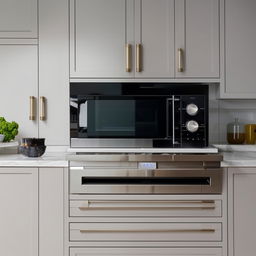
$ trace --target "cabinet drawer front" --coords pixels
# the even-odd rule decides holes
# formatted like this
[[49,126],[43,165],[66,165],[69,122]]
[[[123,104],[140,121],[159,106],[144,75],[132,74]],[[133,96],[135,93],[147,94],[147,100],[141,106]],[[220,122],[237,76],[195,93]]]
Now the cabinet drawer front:
[[121,217],[137,216],[145,217],[143,216],[154,217],[221,217],[221,200],[164,200],[160,201],[144,200],[70,200],[70,216],[79,216],[92,217],[96,216],[113,217]]
[[70,241],[222,241],[221,230],[221,223],[70,223]]
[[220,248],[70,248],[70,256],[108,256],[113,255],[120,256],[118,255],[127,256],[141,256],[145,255],[156,256],[193,256],[191,255],[198,256],[219,256],[223,255],[222,253],[222,249]]

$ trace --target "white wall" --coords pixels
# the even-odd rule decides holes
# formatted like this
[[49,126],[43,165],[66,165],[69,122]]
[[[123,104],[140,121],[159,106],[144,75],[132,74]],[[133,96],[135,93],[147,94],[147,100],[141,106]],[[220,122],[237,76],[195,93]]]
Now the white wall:
[[233,122],[234,118],[239,118],[239,121],[245,124],[252,124],[252,123],[256,124],[256,100],[218,100],[218,93],[216,85],[210,85],[209,90],[209,140],[210,144],[217,143],[223,143],[227,144],[226,137],[226,128],[228,123]]

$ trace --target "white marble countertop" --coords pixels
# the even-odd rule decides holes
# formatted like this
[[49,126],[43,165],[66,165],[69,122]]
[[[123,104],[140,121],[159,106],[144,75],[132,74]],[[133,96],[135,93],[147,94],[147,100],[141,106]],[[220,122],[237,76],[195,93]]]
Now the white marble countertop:
[[219,152],[223,155],[224,159],[221,164],[222,167],[256,167],[256,152]]
[[[68,167],[68,160],[67,156],[73,153],[57,152],[46,152],[42,157],[36,158],[29,158],[24,156],[20,154],[0,154],[0,167],[63,167]],[[256,167],[256,152],[252,152],[244,151],[246,152],[236,151],[230,152],[219,152],[224,155],[224,159],[221,164],[222,167]],[[108,153],[110,152],[105,152]],[[130,152],[133,153],[135,152]],[[165,153],[167,152],[162,152]],[[180,152],[175,152],[178,153]]]
[[55,152],[57,153],[47,153],[42,156],[43,157],[35,158],[31,158],[24,156],[20,154],[1,154],[0,157],[0,167],[68,167],[68,161],[66,158],[67,154],[63,152],[59,153]]

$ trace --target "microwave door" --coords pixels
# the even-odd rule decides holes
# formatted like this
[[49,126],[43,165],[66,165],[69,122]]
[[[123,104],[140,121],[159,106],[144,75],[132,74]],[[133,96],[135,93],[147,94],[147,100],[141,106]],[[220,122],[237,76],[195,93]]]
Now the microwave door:
[[165,126],[166,122],[165,117],[166,116],[165,99],[158,97],[134,97],[136,96],[128,97],[113,97],[98,97],[97,98],[88,100],[87,115],[87,138],[146,138],[150,139],[159,138],[166,138],[166,130]]

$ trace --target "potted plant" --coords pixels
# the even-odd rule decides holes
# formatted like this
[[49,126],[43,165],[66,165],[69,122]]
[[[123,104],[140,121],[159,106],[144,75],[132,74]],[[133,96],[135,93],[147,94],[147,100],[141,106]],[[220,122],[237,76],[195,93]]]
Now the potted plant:
[[17,134],[18,134],[18,130],[19,126],[16,122],[12,121],[13,122],[7,122],[4,117],[0,117],[0,143],[2,139],[3,142],[9,142],[14,139]]

